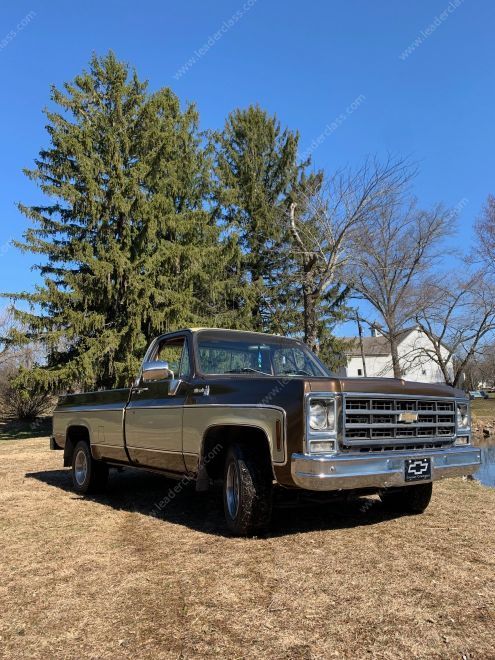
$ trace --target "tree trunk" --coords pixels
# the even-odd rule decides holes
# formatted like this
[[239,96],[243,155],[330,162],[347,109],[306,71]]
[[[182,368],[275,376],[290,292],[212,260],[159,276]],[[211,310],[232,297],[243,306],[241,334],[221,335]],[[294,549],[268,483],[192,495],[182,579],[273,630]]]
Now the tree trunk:
[[315,296],[305,291],[303,295],[304,303],[304,340],[307,346],[316,354],[319,352],[317,315],[316,302]]
[[402,374],[398,352],[397,339],[395,335],[391,333],[389,336],[389,340],[391,352],[393,372],[394,374],[394,378],[401,378]]
[[363,341],[363,335],[361,321],[358,313],[356,310],[356,319],[358,330],[360,349],[361,356],[363,368],[363,375],[366,379],[367,375],[367,372],[365,356]]

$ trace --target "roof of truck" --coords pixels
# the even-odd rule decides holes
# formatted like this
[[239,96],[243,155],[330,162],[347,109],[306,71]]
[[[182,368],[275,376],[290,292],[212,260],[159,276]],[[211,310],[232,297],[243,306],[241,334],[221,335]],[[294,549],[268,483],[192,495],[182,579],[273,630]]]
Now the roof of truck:
[[265,336],[267,335],[272,336],[283,336],[278,334],[260,332],[256,331],[240,329],[233,329],[213,327],[191,327],[186,329],[192,332],[205,331],[212,331],[231,332],[246,333],[253,334],[257,334]]

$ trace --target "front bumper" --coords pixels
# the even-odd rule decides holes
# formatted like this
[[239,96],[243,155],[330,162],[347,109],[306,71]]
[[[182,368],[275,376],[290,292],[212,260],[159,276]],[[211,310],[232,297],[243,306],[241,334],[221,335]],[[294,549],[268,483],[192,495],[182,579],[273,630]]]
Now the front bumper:
[[444,478],[471,474],[477,470],[481,463],[481,452],[477,447],[469,446],[456,446],[441,450],[412,451],[385,451],[378,454],[369,453],[365,454],[348,452],[334,455],[322,456],[299,454],[292,454],[291,471],[294,482],[300,487],[308,490],[327,491],[346,489],[375,488],[382,488],[412,485],[425,482],[405,482],[405,459],[431,457],[431,478],[427,481],[434,481]]

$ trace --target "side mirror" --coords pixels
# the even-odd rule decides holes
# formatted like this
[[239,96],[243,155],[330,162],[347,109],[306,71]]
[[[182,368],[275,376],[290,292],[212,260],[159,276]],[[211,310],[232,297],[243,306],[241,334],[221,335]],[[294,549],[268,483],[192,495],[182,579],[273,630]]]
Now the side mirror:
[[169,368],[168,362],[162,361],[151,361],[143,363],[142,372],[142,382],[146,383],[148,382],[168,380],[174,378],[174,373]]

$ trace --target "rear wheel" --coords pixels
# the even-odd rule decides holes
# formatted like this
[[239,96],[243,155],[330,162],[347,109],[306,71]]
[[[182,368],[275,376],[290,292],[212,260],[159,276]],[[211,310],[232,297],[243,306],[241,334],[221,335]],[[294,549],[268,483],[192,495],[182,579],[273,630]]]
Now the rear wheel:
[[255,450],[245,443],[233,445],[228,451],[225,466],[223,491],[224,507],[226,521],[229,528],[234,534],[244,536],[264,532],[268,527],[271,519],[272,501],[272,481],[271,468]]
[[72,462],[72,477],[73,487],[76,492],[83,494],[88,494],[100,491],[104,489],[106,485],[108,477],[108,466],[104,463],[94,460],[91,454],[89,444],[83,440],[77,443],[73,453]]
[[391,511],[399,513],[414,514],[423,513],[429,505],[432,494],[432,483],[426,483],[397,488],[388,489],[380,491],[380,498],[386,508]]

